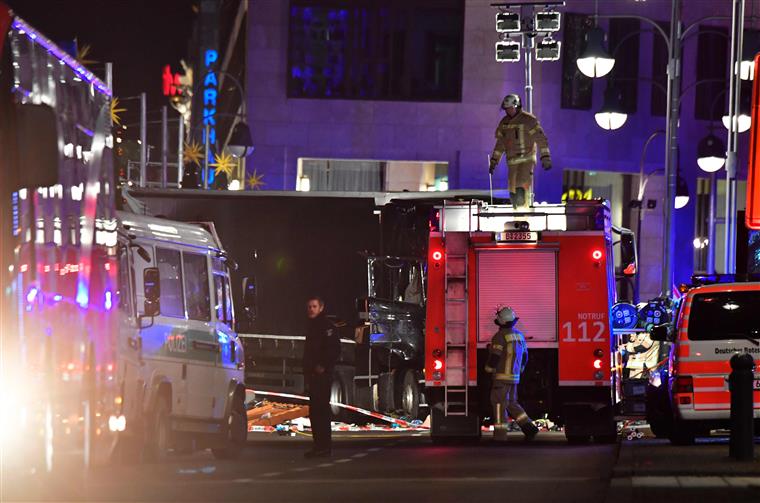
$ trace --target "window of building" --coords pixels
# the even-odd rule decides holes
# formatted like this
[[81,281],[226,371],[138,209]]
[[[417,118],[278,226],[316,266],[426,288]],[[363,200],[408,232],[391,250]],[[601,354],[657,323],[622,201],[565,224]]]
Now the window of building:
[[164,316],[180,318],[185,318],[183,289],[182,288],[182,273],[180,253],[179,251],[160,248],[156,248],[156,259],[159,271],[160,289],[160,314]]
[[728,32],[726,28],[711,26],[700,25],[697,46],[697,56],[699,63],[696,69],[696,78],[698,83],[695,90],[695,119],[720,121],[725,109],[727,98],[725,90],[727,86],[726,78],[727,74],[727,63],[729,58],[728,49]]
[[[667,76],[668,54],[667,44],[659,32],[655,30],[653,34],[652,71],[651,100],[650,110],[652,115],[657,116],[665,116],[667,108]],[[666,22],[658,22],[658,24],[663,30],[665,34],[669,36],[670,30],[670,23]]]
[[576,61],[585,47],[585,39],[586,35],[593,25],[591,18],[587,14],[567,13],[565,16],[561,59],[562,67],[561,108],[569,109],[590,110],[592,105],[592,92],[593,84],[592,79],[582,74],[578,69]]
[[620,92],[622,109],[628,114],[636,114],[639,77],[639,67],[640,21],[636,19],[616,19],[610,19],[609,28],[609,47],[617,62],[611,71],[610,78]]
[[185,292],[187,300],[187,308],[188,318],[192,320],[205,321],[210,321],[210,298],[207,260],[205,255],[190,253],[183,253],[184,278]]
[[425,101],[461,101],[463,45],[464,0],[438,0],[434,2],[422,0],[292,0],[290,4],[287,93],[290,98],[318,98]]
[[373,192],[416,191],[435,191],[448,190],[448,162],[358,160],[344,159],[319,159],[299,158],[298,163],[298,175],[295,190],[304,191]]

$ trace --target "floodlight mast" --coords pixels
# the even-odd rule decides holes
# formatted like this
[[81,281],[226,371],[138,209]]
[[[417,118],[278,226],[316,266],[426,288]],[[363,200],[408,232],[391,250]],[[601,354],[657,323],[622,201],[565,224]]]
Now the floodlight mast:
[[532,61],[535,49],[534,40],[538,33],[535,28],[535,17],[534,15],[536,7],[543,7],[550,10],[556,7],[560,7],[565,5],[565,1],[543,1],[541,2],[511,2],[493,3],[489,5],[502,11],[514,8],[519,8],[521,20],[520,27],[520,31],[514,33],[520,33],[522,37],[522,43],[525,53],[524,61],[525,79],[525,95],[523,101],[523,109],[532,114],[533,94],[532,71]]

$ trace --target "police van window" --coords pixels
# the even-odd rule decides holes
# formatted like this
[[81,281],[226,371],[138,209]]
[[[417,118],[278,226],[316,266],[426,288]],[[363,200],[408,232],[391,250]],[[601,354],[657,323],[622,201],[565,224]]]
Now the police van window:
[[232,306],[230,292],[229,280],[226,276],[219,274],[214,274],[215,302],[216,318],[220,321],[232,326],[233,319],[232,314]]
[[192,253],[183,253],[183,258],[185,285],[185,293],[187,301],[187,308],[188,318],[192,320],[206,321],[210,321],[210,296],[208,280],[208,269],[206,256]]
[[688,339],[693,340],[720,340],[752,338],[756,339],[760,338],[760,292],[756,291],[737,291],[731,292],[706,293],[694,295],[688,322]]
[[185,318],[184,303],[182,285],[182,271],[179,251],[160,248],[156,248],[156,261],[158,266],[160,279],[160,290],[161,294],[160,298],[161,314],[165,316],[181,318]]
[[118,306],[126,315],[131,316],[132,314],[132,302],[131,293],[133,290],[131,285],[129,264],[127,258],[127,247],[120,247],[118,255],[119,262],[118,291]]

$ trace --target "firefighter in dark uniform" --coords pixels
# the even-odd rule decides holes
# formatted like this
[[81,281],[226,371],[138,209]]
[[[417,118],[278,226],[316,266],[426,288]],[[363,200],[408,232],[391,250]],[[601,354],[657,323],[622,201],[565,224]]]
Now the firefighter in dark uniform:
[[324,303],[320,297],[312,297],[307,302],[307,311],[308,323],[303,358],[303,370],[310,399],[309,408],[309,415],[313,438],[313,448],[305,453],[305,458],[326,457],[331,456],[331,421],[330,394],[334,367],[340,353],[340,344],[338,334],[334,325],[326,316],[324,312]]
[[495,323],[500,328],[492,338],[489,350],[489,357],[484,370],[492,375],[493,381],[491,393],[491,401],[494,408],[494,438],[498,440],[503,439],[506,434],[506,424],[504,420],[507,414],[515,420],[527,439],[532,439],[538,433],[538,429],[518,402],[517,391],[521,375],[524,371],[528,360],[528,353],[527,346],[523,333],[514,328],[519,318],[510,307],[500,307],[497,312]]

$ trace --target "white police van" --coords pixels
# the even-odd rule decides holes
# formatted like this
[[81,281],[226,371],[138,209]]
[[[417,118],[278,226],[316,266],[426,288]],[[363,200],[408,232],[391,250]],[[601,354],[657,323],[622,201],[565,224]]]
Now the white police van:
[[234,329],[234,318],[229,269],[235,266],[226,256],[213,228],[123,212],[119,212],[118,278],[119,290],[118,304],[122,313],[118,353],[121,359],[124,434],[120,440],[127,452],[143,451],[151,458],[163,458],[169,450],[188,453],[194,449],[211,448],[216,458],[236,457],[246,440],[247,428],[243,366],[243,349]]

